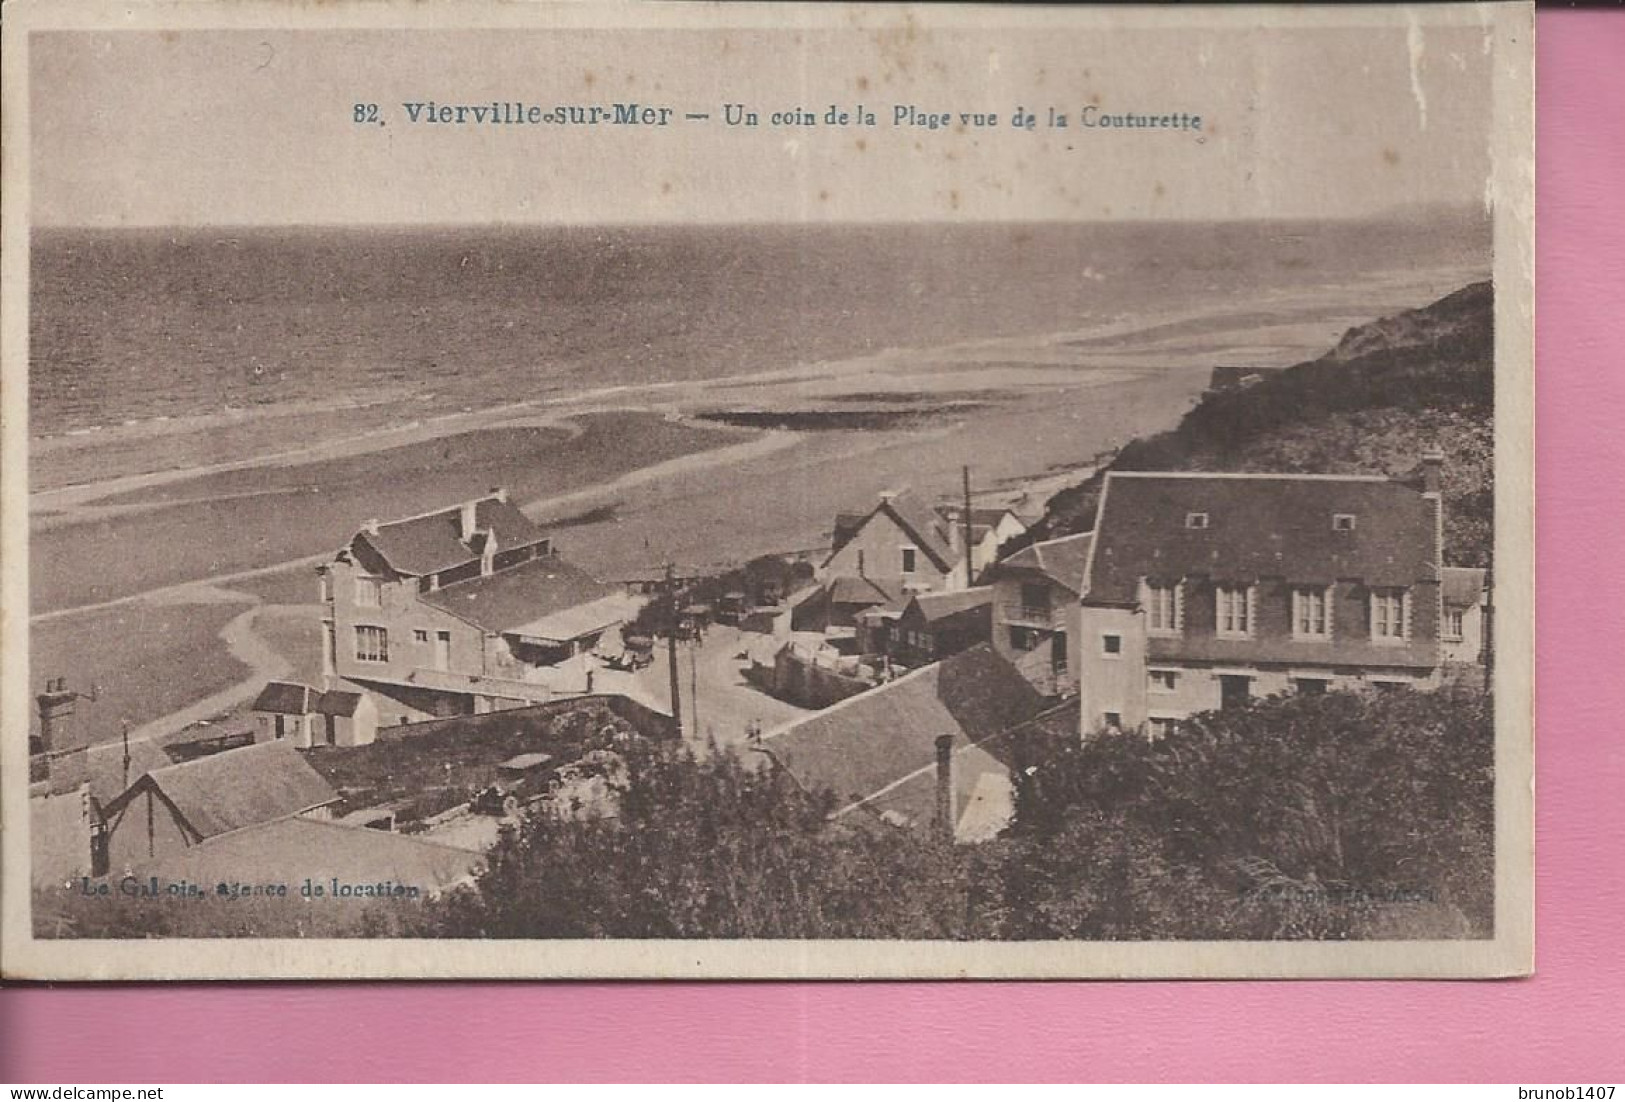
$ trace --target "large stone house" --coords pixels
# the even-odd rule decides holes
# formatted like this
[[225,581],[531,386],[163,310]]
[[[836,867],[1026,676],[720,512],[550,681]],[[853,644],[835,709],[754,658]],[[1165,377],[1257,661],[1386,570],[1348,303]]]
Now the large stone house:
[[592,672],[582,657],[635,613],[639,600],[621,587],[603,583],[557,556],[547,535],[509,502],[503,491],[458,506],[390,523],[369,522],[319,573],[324,607],[323,670],[327,688],[354,687],[377,696],[380,723],[389,724],[545,702],[557,696],[590,691]]
[[1079,601],[1093,535],[1085,533],[1033,543],[993,566],[984,577],[993,589],[991,638],[995,651],[1022,672],[1041,691],[1048,695],[1064,695],[1075,690],[1078,678],[1078,649],[1072,645],[1079,617]]
[[1360,476],[1110,472],[1105,480],[1081,595],[1078,639],[1082,730],[1118,727],[1157,733],[1197,712],[1241,705],[1253,698],[1291,691],[1311,693],[1334,687],[1433,687],[1446,657],[1441,634],[1443,599],[1441,456],[1429,455],[1417,481]]

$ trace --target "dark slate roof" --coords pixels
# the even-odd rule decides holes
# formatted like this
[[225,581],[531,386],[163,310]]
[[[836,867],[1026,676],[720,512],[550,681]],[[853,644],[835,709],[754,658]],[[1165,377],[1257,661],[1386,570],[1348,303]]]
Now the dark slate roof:
[[121,806],[136,789],[147,786],[155,787],[194,831],[204,838],[294,815],[338,800],[338,795],[286,740],[278,740],[219,753],[151,771],[114,803]]
[[252,711],[297,715],[307,714],[315,710],[316,701],[322,695],[310,686],[299,683],[272,681],[257,696],[252,705]]
[[338,690],[330,690],[317,694],[315,702],[315,711],[320,714],[338,717],[353,717],[362,699],[361,693]]
[[454,584],[421,596],[421,602],[441,609],[487,631],[502,632],[517,628],[550,614],[589,603],[617,592],[618,588],[600,581],[579,568],[557,557],[544,557],[489,575]]
[[835,604],[856,605],[887,605],[899,602],[904,593],[901,578],[875,579],[865,576],[842,576],[831,580],[828,589],[830,601]]
[[[1411,486],[1387,478],[1144,473],[1112,471],[1108,474],[1097,520],[1086,599],[1094,603],[1135,601],[1140,577],[1175,580],[1193,575],[1240,583],[1270,576],[1309,584],[1350,578],[1375,586],[1405,586],[1438,580],[1440,556],[1436,503]],[[1357,519],[1354,531],[1334,531],[1333,514],[1353,514]],[[1206,529],[1187,528],[1189,513],[1207,513]]]
[[1089,553],[1093,540],[1093,533],[1082,533],[1032,544],[1016,552],[993,567],[992,571],[997,572],[1007,568],[1037,571],[1075,594],[1082,591]]
[[1481,568],[1446,567],[1442,571],[1442,597],[1444,604],[1456,607],[1471,607],[1479,605],[1483,599],[1487,571]]
[[[915,594],[909,604],[925,622],[931,623],[968,610],[991,605],[992,598],[992,587],[978,587],[964,590]],[[904,617],[913,619],[905,608]]]
[[[366,543],[399,574],[424,575],[455,567],[478,558],[483,543],[465,542],[460,536],[460,506],[380,526],[376,532],[361,531],[355,538]],[[532,522],[513,504],[496,495],[478,500],[475,512],[475,529],[494,532],[499,551],[534,544],[547,538],[546,533]]]
[[937,737],[953,734],[956,748],[978,743],[1036,716],[1046,702],[1014,668],[983,644],[794,722],[765,736],[760,746],[810,790],[833,790],[840,808],[863,802],[935,763]]

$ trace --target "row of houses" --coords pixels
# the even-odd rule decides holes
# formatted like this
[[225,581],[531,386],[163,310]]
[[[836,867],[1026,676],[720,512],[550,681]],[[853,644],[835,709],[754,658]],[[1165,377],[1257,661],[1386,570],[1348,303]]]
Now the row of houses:
[[315,883],[372,884],[387,880],[418,897],[428,897],[473,880],[480,853],[367,826],[338,814],[342,795],[304,759],[290,738],[251,744],[184,760],[150,741],[95,745],[58,756],[30,796],[34,884],[57,893],[80,877],[110,877],[156,885],[193,884],[211,894],[220,883],[284,884],[296,874]]
[[[1437,687],[1453,668],[1476,664],[1487,645],[1487,574],[1443,561],[1442,457],[1431,455],[1408,477],[1110,471],[1103,479],[1093,530],[998,552],[1026,528],[1012,510],[928,507],[907,493],[885,494],[869,512],[841,517],[812,589],[787,601],[788,618],[805,617],[842,651],[880,658],[882,684],[755,738],[754,746],[809,787],[834,790],[841,813],[911,825],[934,823],[966,842],[996,834],[1012,808],[1010,777],[1023,741],[1010,733],[1038,721],[1084,735],[1111,727],[1157,737],[1192,715],[1284,692]],[[150,868],[255,846],[355,839],[355,826],[330,821],[336,795],[297,752],[323,746],[366,746],[383,724],[477,716],[590,692],[598,661],[644,598],[562,560],[546,535],[497,491],[459,506],[387,524],[368,522],[321,570],[323,684],[273,683],[256,699],[256,744],[182,762],[144,742],[138,752],[102,745],[56,763],[46,796],[59,798],[47,814],[77,821],[97,869]],[[65,707],[72,694],[41,696],[42,733]]]
[[[1011,806],[1011,764],[1021,741],[1011,735],[1042,715],[1082,736],[1110,728],[1159,737],[1198,712],[1241,707],[1264,696],[1344,690],[1430,690],[1457,673],[1482,668],[1488,640],[1490,594],[1486,570],[1445,564],[1441,456],[1431,454],[1407,477],[1110,471],[1103,480],[1093,531],[1030,544],[983,569],[972,588],[956,588],[947,569],[901,607],[876,602],[855,618],[889,626],[865,638],[933,664],[764,735],[759,746],[808,787],[834,789],[843,816],[865,812],[945,830],[962,842],[984,838]],[[855,588],[837,577],[824,580],[830,590]],[[954,629],[920,632],[933,619]]]

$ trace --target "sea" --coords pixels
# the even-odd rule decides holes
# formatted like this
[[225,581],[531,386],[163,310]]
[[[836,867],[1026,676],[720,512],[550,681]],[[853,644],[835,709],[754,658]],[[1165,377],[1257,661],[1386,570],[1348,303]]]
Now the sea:
[[1344,287],[1394,272],[1434,267],[1489,268],[1489,221],[1468,211],[1381,220],[1302,222],[575,227],[192,227],[181,229],[35,229],[31,245],[30,434],[51,437],[181,418],[298,404],[345,405],[430,396],[452,410],[501,405],[611,386],[750,374],[879,352],[1041,332],[1078,332],[1143,316],[1265,303],[1275,293],[1315,286]]

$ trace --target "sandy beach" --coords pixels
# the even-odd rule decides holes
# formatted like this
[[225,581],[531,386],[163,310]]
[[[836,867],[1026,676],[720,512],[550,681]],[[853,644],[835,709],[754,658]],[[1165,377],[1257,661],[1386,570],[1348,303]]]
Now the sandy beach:
[[[1047,494],[1083,476],[1091,456],[1176,423],[1220,365],[1284,366],[1323,354],[1352,325],[1430,300],[1472,279],[1472,271],[1399,273],[1357,286],[1308,286],[1223,310],[1162,312],[1069,331],[885,351],[849,359],[788,365],[720,378],[604,387],[477,410],[434,410],[434,403],[402,397],[345,410],[299,408],[256,419],[232,413],[139,431],[135,425],[41,443],[35,448],[31,535],[34,678],[62,675],[108,687],[85,711],[85,740],[116,739],[121,721],[150,725],[218,693],[224,680],[249,696],[255,683],[223,644],[218,585],[229,585],[240,613],[260,602],[295,610],[313,597],[311,569],[370,517],[409,516],[505,485],[536,520],[555,528],[561,553],[606,578],[625,576],[667,559],[698,567],[737,563],[757,554],[815,548],[826,542],[834,515],[905,483],[928,497],[953,496],[968,465],[980,500],[1015,500],[1025,492],[1035,513]],[[167,631],[135,635],[128,647],[85,647],[114,623],[141,620],[162,603]],[[157,694],[145,690],[150,679],[207,663],[227,672]],[[301,632],[282,630],[276,644],[296,649]],[[308,667],[307,655],[283,655],[293,668]]]

